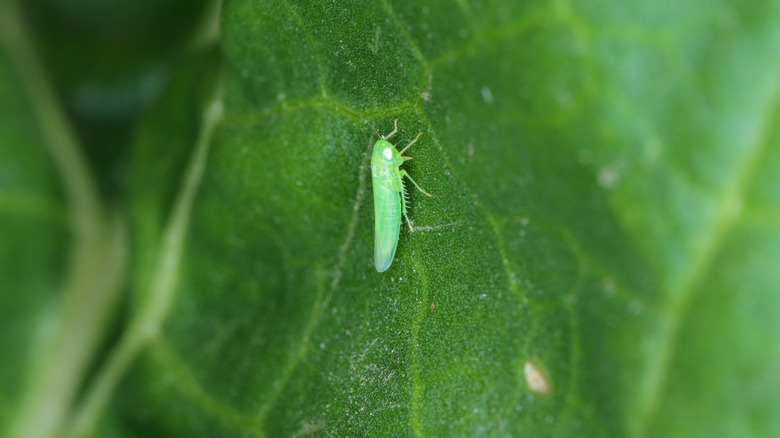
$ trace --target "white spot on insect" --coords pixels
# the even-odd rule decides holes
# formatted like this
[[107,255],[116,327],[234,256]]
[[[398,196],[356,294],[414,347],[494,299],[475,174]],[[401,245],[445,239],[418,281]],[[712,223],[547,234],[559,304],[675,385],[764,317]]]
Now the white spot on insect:
[[486,104],[490,105],[493,103],[494,99],[491,90],[486,86],[481,88],[481,93],[483,98]]
[[393,153],[390,147],[383,150],[383,155],[386,160],[391,160],[393,157]]
[[546,395],[550,393],[551,387],[547,378],[539,366],[532,361],[526,361],[523,368],[525,380],[531,392],[542,395]]

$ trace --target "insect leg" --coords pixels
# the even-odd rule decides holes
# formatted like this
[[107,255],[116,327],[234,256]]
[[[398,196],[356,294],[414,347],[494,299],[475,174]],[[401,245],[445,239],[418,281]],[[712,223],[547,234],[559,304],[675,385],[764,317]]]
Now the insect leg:
[[398,119],[395,119],[394,122],[394,129],[392,132],[385,136],[382,136],[382,140],[386,140],[393,136],[397,131],[397,123]]
[[408,217],[407,212],[407,208],[406,191],[402,181],[401,182],[401,186],[402,188],[400,193],[401,197],[402,205],[402,213],[409,227],[413,233],[414,229],[411,222]]
[[[417,136],[402,150],[398,153],[401,154],[401,155],[415,143],[416,143],[419,138],[422,134],[422,132],[419,132]],[[410,159],[410,158],[405,157],[405,158]]]
[[405,170],[400,170],[400,173],[402,177],[404,176],[408,178],[414,185],[417,189],[426,195],[430,197],[434,196],[430,194],[421,188],[409,175]]

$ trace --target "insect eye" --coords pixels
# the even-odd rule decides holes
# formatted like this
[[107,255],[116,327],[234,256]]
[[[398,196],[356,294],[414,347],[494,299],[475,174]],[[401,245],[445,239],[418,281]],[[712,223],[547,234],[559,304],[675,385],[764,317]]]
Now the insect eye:
[[383,155],[385,159],[390,160],[393,158],[393,154],[391,149],[390,148],[386,148],[383,152]]

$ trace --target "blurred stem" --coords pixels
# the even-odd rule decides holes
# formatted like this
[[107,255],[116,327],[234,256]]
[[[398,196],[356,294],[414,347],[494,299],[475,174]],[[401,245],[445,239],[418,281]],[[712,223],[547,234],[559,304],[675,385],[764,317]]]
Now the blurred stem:
[[92,234],[103,219],[100,208],[100,199],[77,140],[67,121],[51,84],[32,46],[30,37],[23,25],[23,19],[16,0],[0,1],[0,43],[8,55],[19,76],[20,83],[28,95],[31,108],[38,120],[42,135],[64,184],[65,192],[71,207],[69,211],[71,223],[77,238]]
[[[159,332],[168,314],[175,293],[179,270],[193,203],[204,172],[214,131],[224,116],[221,88],[218,82],[212,99],[203,111],[199,133],[178,194],[172,207],[170,218],[162,234],[160,249],[150,282],[137,296],[141,298],[141,302],[117,344],[113,348],[104,364],[86,389],[80,402],[72,411],[71,418],[63,429],[63,438],[85,438],[93,435],[97,425],[119,382],[133,362]],[[200,29],[184,52],[196,53],[213,47],[219,42],[219,20],[222,0],[215,0]]]
[[224,111],[219,86],[212,101],[204,111],[200,131],[178,195],[173,206],[172,213],[163,233],[160,251],[148,289],[139,294],[144,300],[132,317],[128,327],[117,344],[111,352],[107,361],[88,388],[82,401],[76,409],[64,436],[70,438],[79,438],[91,436],[120,379],[139,354],[159,332],[168,314],[175,293],[179,269],[194,200],[203,175],[214,130],[221,120]]
[[126,265],[125,227],[118,215],[108,218],[102,209],[99,193],[90,173],[78,142],[57,99],[56,94],[31,43],[32,39],[25,28],[18,1],[0,1],[0,46],[7,54],[29,99],[30,108],[37,119],[40,132],[52,158],[52,162],[59,173],[69,205],[69,219],[72,230],[72,246],[67,277],[52,336],[45,339],[45,344],[31,348],[38,354],[33,355],[25,388],[8,436],[14,438],[49,438],[59,436],[60,429],[81,386],[86,372],[119,298]]
[[205,12],[197,32],[196,31],[185,50],[185,52],[198,52],[212,48],[220,42],[220,20],[221,16],[222,0],[212,0],[207,11]]

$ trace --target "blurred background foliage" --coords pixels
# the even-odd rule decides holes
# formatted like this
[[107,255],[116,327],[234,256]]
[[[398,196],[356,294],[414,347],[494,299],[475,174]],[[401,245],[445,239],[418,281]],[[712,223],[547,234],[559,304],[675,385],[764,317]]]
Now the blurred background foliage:
[[[0,0],[0,437],[68,437],[462,436],[769,437],[780,435],[780,89],[780,1],[768,0],[617,1],[303,1],[83,0],[74,2]],[[368,152],[378,133],[388,133],[399,118],[399,145],[423,133],[404,167],[434,198],[410,191],[410,215],[418,231],[402,230],[395,263],[382,275],[372,269],[373,219]]]

